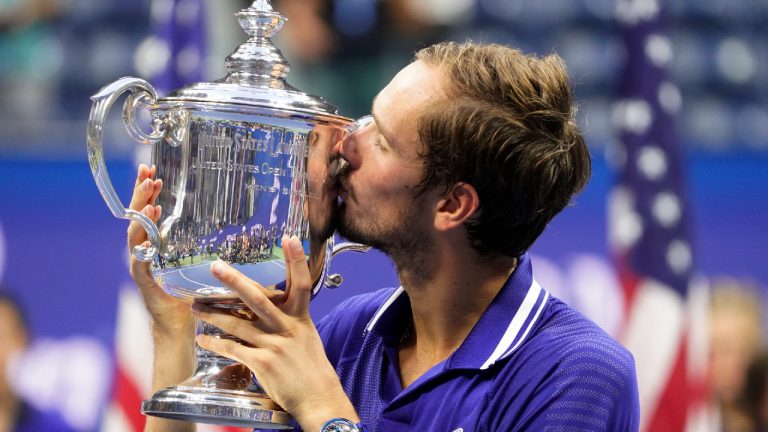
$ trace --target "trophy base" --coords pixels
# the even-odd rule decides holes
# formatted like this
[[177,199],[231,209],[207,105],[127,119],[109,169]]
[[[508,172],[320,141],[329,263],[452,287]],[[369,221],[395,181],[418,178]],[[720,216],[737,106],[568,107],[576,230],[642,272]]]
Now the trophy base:
[[291,423],[292,417],[284,411],[265,395],[251,392],[221,390],[182,386],[176,386],[157,391],[150,400],[143,401],[141,410],[143,414],[159,417],[192,422],[213,424],[227,426],[263,429],[294,429]]

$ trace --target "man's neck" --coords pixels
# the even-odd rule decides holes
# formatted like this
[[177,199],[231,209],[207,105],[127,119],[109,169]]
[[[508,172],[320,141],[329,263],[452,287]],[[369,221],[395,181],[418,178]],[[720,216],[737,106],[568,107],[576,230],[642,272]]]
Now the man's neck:
[[[516,259],[509,257],[490,259],[478,256],[474,250],[464,250],[464,255],[450,249],[432,248],[429,259],[418,257],[409,260],[395,259],[400,281],[410,298],[413,322],[401,345],[401,378],[405,387],[429,368],[444,360],[459,347],[503,285],[516,266]],[[418,262],[420,268],[415,268],[408,263]]]

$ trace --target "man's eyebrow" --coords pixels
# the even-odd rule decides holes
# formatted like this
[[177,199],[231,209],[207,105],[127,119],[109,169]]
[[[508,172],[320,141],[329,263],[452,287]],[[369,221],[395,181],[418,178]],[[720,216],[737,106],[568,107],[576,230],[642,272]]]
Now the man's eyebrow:
[[376,124],[377,128],[381,134],[390,146],[396,147],[396,143],[392,137],[394,136],[390,134],[382,128],[382,124],[377,116],[374,112],[374,108],[375,104],[378,97],[378,93],[374,98],[372,103],[370,112]]

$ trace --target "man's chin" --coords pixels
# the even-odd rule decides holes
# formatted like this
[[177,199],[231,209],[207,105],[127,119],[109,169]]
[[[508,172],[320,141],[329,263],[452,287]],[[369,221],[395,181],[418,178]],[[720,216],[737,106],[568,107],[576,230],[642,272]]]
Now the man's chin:
[[339,235],[350,241],[367,245],[367,243],[363,242],[364,237],[360,231],[353,223],[348,214],[346,205],[343,201],[339,203],[336,214],[336,229]]
[[386,250],[386,245],[378,238],[373,236],[369,233],[367,233],[356,226],[348,220],[340,220],[340,222],[337,226],[337,231],[339,235],[348,241],[360,244],[384,251]]

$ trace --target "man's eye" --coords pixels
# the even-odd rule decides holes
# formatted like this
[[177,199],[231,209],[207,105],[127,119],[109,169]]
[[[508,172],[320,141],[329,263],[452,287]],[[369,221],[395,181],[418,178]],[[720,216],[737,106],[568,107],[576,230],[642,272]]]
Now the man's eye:
[[374,146],[381,149],[385,149],[384,148],[382,141],[382,137],[380,135],[378,136],[377,136],[374,142]]

